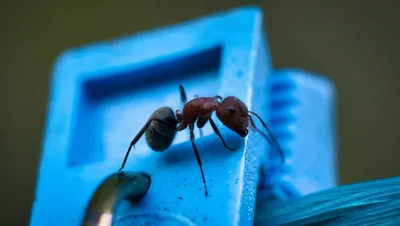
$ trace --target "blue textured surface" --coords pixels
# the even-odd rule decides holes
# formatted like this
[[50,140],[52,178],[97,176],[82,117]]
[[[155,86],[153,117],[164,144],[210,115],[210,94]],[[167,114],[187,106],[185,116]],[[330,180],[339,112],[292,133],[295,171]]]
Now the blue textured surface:
[[286,159],[286,163],[284,167],[279,164],[267,163],[265,167],[268,175],[272,175],[266,179],[266,184],[274,184],[290,196],[302,195],[337,186],[336,147],[336,93],[332,82],[325,77],[315,74],[296,69],[282,69],[274,71],[270,81],[270,89],[271,99],[269,124],[277,139],[285,152]]
[[[225,149],[208,124],[203,130],[202,138],[196,129],[196,143],[203,161],[203,166],[209,189],[210,197],[205,197],[200,174],[187,131],[179,132],[172,146],[163,153],[152,152],[142,138],[129,157],[125,170],[134,171],[146,171],[152,175],[152,185],[148,194],[141,204],[142,210],[134,210],[128,205],[120,205],[118,225],[126,225],[133,219],[151,214],[157,223],[186,220],[201,225],[252,225],[260,166],[266,164],[267,182],[275,182],[287,190],[294,185],[302,194],[334,185],[334,150],[326,137],[331,135],[330,112],[332,87],[303,73],[294,77],[280,76],[271,70],[270,55],[262,27],[262,13],[256,8],[247,7],[222,13],[108,42],[100,43],[71,50],[63,54],[58,60],[53,73],[50,100],[36,195],[31,221],[31,225],[79,225],[90,196],[100,181],[119,168],[129,143],[155,109],[167,105],[175,109],[182,109],[177,85],[182,83],[187,90],[189,99],[194,96],[233,95],[238,97],[253,111],[270,120],[273,129],[289,157],[288,166],[283,168],[273,163],[277,158],[268,155],[270,149],[268,143],[259,135],[251,132],[247,138],[243,139],[227,129],[216,119],[217,124],[230,146],[235,146],[239,149],[233,153]],[[308,103],[306,98],[313,98],[312,102],[317,104],[315,108],[304,104],[288,109],[279,107],[276,103],[281,97],[279,84],[297,84],[297,89],[286,90],[287,100]],[[278,119],[280,115],[289,117],[292,108],[301,112],[291,122],[306,133],[302,134]],[[317,144],[307,139],[310,135],[315,136],[318,131],[324,131]],[[309,120],[319,122],[320,130],[310,128]],[[323,159],[316,164],[312,163],[315,156],[305,155],[317,155]],[[307,174],[307,184],[303,180],[302,174]],[[312,110],[313,117],[307,115],[313,108],[321,111]],[[290,195],[298,195],[294,188]],[[316,144],[322,146],[318,153]],[[289,131],[294,140],[284,131]],[[316,84],[322,88],[315,88]]]
[[[263,41],[261,13],[256,8],[245,8],[134,36],[72,50],[61,56],[55,68],[40,170],[31,225],[69,225],[79,221],[90,195],[101,180],[118,169],[130,141],[155,109],[167,104],[174,109],[181,109],[178,84],[183,83],[188,91],[188,96],[234,95],[239,97],[249,108],[265,117],[267,113],[267,75],[270,69],[269,61]],[[172,147],[164,153],[151,152],[143,139],[137,144],[128,161],[125,169],[131,171],[145,171],[153,175],[152,186],[142,205],[144,211],[161,216],[181,215],[203,225],[249,225],[253,219],[260,160],[267,149],[267,143],[260,135],[252,133],[244,140],[218,124],[224,135],[229,137],[228,142],[239,149],[234,152],[227,151],[208,126],[204,130],[204,137],[196,140],[202,158],[210,196],[205,198],[199,170],[186,132],[180,132]],[[126,206],[120,211],[130,208]],[[133,211],[129,214],[139,214]]]
[[361,225],[365,226],[374,225],[399,225],[400,221],[399,215],[400,211],[400,177],[389,178],[363,182],[341,186],[309,194],[295,200],[272,202],[260,199],[258,200],[255,224],[260,226],[267,225],[291,225],[295,226],[312,225],[346,226]]

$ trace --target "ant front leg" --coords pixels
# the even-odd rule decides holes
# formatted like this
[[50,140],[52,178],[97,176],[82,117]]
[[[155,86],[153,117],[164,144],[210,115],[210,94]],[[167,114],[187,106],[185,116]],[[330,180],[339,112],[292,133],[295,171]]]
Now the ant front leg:
[[126,163],[128,157],[132,148],[139,140],[143,135],[145,132],[149,127],[153,121],[157,121],[161,123],[163,123],[172,127],[176,130],[175,126],[168,122],[157,118],[150,118],[138,133],[131,142],[129,147],[124,158],[121,168],[117,171],[122,171]]
[[212,127],[212,128],[214,131],[220,138],[222,142],[226,148],[232,151],[236,150],[236,148],[232,148],[228,147],[226,143],[219,130],[214,122],[210,116],[209,119],[210,123]]
[[205,191],[205,195],[208,196],[208,191],[206,182],[202,166],[202,162],[197,148],[195,144],[194,126],[193,124],[189,124],[190,135],[190,139],[192,144],[197,161],[198,165],[200,169],[203,182]]

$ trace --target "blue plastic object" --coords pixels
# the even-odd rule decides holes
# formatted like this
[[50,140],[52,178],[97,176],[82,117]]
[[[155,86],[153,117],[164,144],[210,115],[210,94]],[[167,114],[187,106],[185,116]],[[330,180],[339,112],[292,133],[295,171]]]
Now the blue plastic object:
[[278,196],[282,198],[308,194],[317,191],[337,186],[336,150],[336,132],[335,128],[336,120],[335,110],[336,104],[336,95],[334,87],[331,81],[325,77],[319,75],[296,69],[281,69],[275,71],[271,77],[270,84],[271,103],[270,104],[270,126],[280,144],[285,151],[286,163],[284,167],[269,160],[265,165],[266,175],[269,175],[264,183],[268,185],[273,184],[278,191],[284,194]]
[[[274,163],[278,156],[270,150],[268,143],[259,134],[250,132],[249,136],[243,139],[227,129],[216,119],[217,125],[230,146],[238,147],[234,152],[225,149],[208,124],[203,130],[203,137],[196,131],[196,143],[199,149],[210,195],[205,197],[199,169],[186,131],[179,132],[172,147],[162,153],[151,151],[142,138],[129,157],[125,170],[134,171],[146,171],[152,175],[152,184],[149,192],[141,204],[142,209],[138,212],[127,205],[120,206],[119,225],[126,225],[142,214],[152,213],[155,221],[164,222],[172,217],[177,222],[191,222],[202,225],[252,225],[260,171],[263,164],[266,174],[264,181],[265,185],[277,185],[275,190],[288,191],[289,196],[294,196],[334,185],[333,150],[330,145],[333,140],[326,140],[332,125],[324,123],[330,120],[331,97],[323,96],[325,89],[332,90],[328,83],[324,83],[300,74],[296,76],[279,76],[272,71],[269,52],[262,26],[262,14],[257,8],[245,7],[179,24],[103,43],[98,43],[67,51],[58,60],[53,73],[47,121],[31,225],[79,225],[90,196],[100,181],[119,168],[129,143],[155,109],[167,105],[175,109],[182,109],[178,89],[180,82],[184,85],[190,98],[194,96],[234,95],[241,99],[250,109],[269,121],[290,158],[286,168]],[[291,108],[301,112],[295,116],[292,123],[302,129],[308,128],[310,120],[320,122],[318,130],[310,128],[302,137],[289,126],[290,121],[281,120],[278,116],[291,117]],[[286,90],[286,101],[306,101],[311,95],[319,106],[294,105],[286,109],[280,102],[285,85],[295,84],[295,88]],[[319,165],[313,165],[311,155],[316,154],[317,145],[321,145]],[[311,179],[312,188],[308,188],[301,179],[304,173]],[[316,133],[324,138],[310,145],[310,141]],[[303,167],[325,167],[326,170],[309,171]],[[322,87],[313,92],[315,84]],[[311,111],[314,115],[306,116]]]
[[400,211],[400,177],[394,177],[339,186],[310,194],[304,196],[293,200],[273,202],[260,199],[258,200],[257,211],[255,219],[255,225],[259,226],[280,225],[293,225],[297,226],[316,225],[327,225],[331,226],[356,225],[370,226],[375,225],[399,225],[400,221],[399,215]]

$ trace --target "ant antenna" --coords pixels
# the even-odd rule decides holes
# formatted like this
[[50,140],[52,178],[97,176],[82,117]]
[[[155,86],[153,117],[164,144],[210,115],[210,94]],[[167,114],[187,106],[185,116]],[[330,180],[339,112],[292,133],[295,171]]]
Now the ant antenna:
[[[264,127],[267,131],[270,137],[269,139],[262,131],[261,131],[256,127],[254,121],[250,115],[249,116],[250,122],[253,128],[254,129],[261,134],[267,139],[271,146],[273,141],[278,147],[282,160],[283,163],[284,161],[284,153],[279,143],[276,139],[273,134],[270,130],[266,124],[259,115],[251,111],[247,111],[257,117],[261,122]],[[272,139],[272,143],[271,141]]]

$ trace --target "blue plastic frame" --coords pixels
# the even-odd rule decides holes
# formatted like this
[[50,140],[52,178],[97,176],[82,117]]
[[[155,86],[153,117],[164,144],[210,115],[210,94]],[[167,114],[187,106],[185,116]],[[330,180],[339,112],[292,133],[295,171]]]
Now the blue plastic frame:
[[[224,96],[233,95],[238,97],[252,110],[271,122],[273,130],[278,132],[277,136],[289,154],[298,149],[303,149],[308,145],[297,141],[300,146],[292,147],[289,140],[285,141],[285,133],[279,133],[279,123],[274,125],[274,101],[280,98],[273,86],[277,72],[272,71],[268,46],[262,25],[262,12],[256,7],[245,7],[212,15],[176,25],[158,29],[111,41],[89,45],[65,52],[58,59],[53,72],[47,120],[34,206],[30,225],[64,225],[79,224],[90,196],[100,181],[119,168],[130,141],[155,109],[167,105],[175,109],[181,109],[178,88],[179,83],[184,84],[190,98],[195,95],[206,96],[220,95]],[[301,177],[301,171],[295,174],[297,165],[282,167],[273,164],[273,160],[280,157],[270,151],[268,143],[258,134],[252,133],[244,140],[224,127],[219,121],[215,120],[230,146],[235,146],[239,149],[233,152],[226,150],[208,125],[203,129],[203,137],[196,131],[196,143],[199,149],[209,189],[210,197],[205,197],[199,170],[186,132],[179,133],[171,148],[163,153],[152,152],[142,138],[129,157],[125,170],[150,172],[153,179],[150,191],[141,204],[142,210],[134,210],[128,205],[122,205],[119,209],[119,220],[121,224],[138,216],[152,213],[156,220],[165,222],[171,219],[205,225],[252,225],[261,165],[265,164],[268,175],[264,178],[267,182],[276,184],[290,196],[294,196],[309,192],[296,178]],[[331,181],[317,181],[314,190],[335,184]],[[323,171],[332,176],[334,168]],[[301,162],[300,155],[292,160]],[[296,87],[305,87],[302,82]],[[309,107],[300,109],[309,112]],[[329,154],[335,149],[328,149]],[[290,83],[290,75],[286,81]],[[331,130],[328,124],[326,130]],[[294,121],[301,122],[301,118]]]
[[[90,195],[101,180],[119,167],[129,142],[155,109],[166,104],[176,109],[181,108],[177,86],[181,81],[187,88],[189,97],[195,95],[236,95],[253,110],[267,116],[268,95],[265,91],[270,68],[263,37],[261,12],[255,8],[244,8],[173,26],[106,43],[92,45],[64,53],[58,61],[53,76],[51,96],[35,203],[31,225],[41,225],[48,223],[55,225],[67,225],[79,221]],[[146,171],[152,174],[153,184],[144,202],[145,210],[161,215],[178,214],[188,218],[197,223],[219,225],[250,224],[255,202],[260,160],[256,157],[265,155],[268,143],[258,135],[250,134],[245,141],[226,129],[221,129],[223,134],[230,137],[229,142],[239,148],[236,152],[225,150],[208,126],[204,131],[204,137],[196,140],[201,153],[210,194],[206,199],[197,163],[185,132],[180,133],[172,148],[164,153],[151,152],[142,138],[129,158],[126,170]],[[121,92],[129,87],[132,92]],[[146,83],[157,83],[152,86]],[[146,85],[147,89],[139,88]]]

